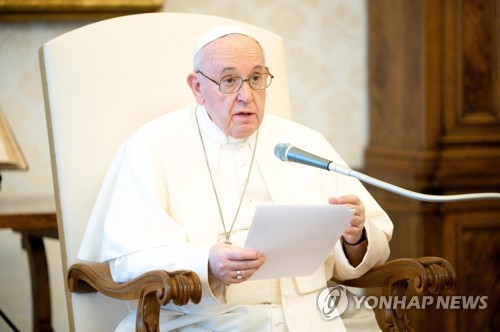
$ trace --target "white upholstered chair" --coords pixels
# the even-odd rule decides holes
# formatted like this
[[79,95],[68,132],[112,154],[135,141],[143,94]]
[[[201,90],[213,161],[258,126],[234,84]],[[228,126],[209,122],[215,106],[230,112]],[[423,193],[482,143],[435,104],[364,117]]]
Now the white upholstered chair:
[[[242,24],[256,34],[267,51],[266,60],[276,78],[268,92],[268,103],[280,106],[269,108],[279,110],[283,116],[290,117],[290,106],[281,37],[263,29],[220,17],[190,14],[156,13],[126,16],[91,24],[62,35],[44,44],[40,51],[40,57],[51,148],[64,272],[77,262],[77,252],[98,190],[113,156],[121,143],[144,123],[164,113],[193,104],[194,99],[185,79],[192,68],[193,51],[199,37],[210,28],[222,24]],[[98,293],[87,294],[69,293],[68,297],[70,320],[77,331],[107,331],[113,329],[129,310],[125,302],[111,299]],[[116,311],[104,310],[109,306],[115,307]]]
[[[186,81],[187,74],[192,68],[192,52],[200,35],[215,25],[237,23],[254,32],[266,51],[266,61],[275,78],[268,92],[267,102],[269,110],[278,110],[282,116],[291,117],[289,97],[281,36],[257,27],[223,18],[203,15],[174,13],[155,13],[126,16],[98,22],[62,35],[44,44],[39,51],[51,153],[63,266],[67,279],[66,291],[71,329],[78,331],[111,331],[130,310],[123,299],[140,299],[138,319],[138,330],[154,329],[159,308],[156,292],[164,302],[167,295],[179,303],[196,302],[200,296],[199,281],[194,273],[156,271],[125,285],[113,284],[109,278],[109,268],[105,265],[78,261],[76,257],[85,228],[101,183],[113,156],[121,143],[144,123],[162,114],[195,103]],[[415,266],[412,273],[394,279],[395,272],[390,273],[391,282],[415,278],[426,271],[425,264],[410,259],[405,263]],[[389,272],[383,269],[373,271],[377,281],[371,281],[369,272],[366,286],[384,285]],[[432,261],[434,265],[444,266],[440,262]],[[400,270],[408,269],[399,263]]]

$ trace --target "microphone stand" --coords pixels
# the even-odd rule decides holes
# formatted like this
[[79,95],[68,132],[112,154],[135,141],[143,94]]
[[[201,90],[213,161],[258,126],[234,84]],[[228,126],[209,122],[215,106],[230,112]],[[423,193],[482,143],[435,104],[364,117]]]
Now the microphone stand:
[[500,199],[500,193],[475,193],[467,194],[445,195],[434,195],[424,194],[408,190],[386,182],[377,179],[343,166],[330,162],[328,165],[328,170],[333,172],[352,177],[380,188],[397,194],[406,197],[427,202],[447,202],[486,199]]
[[417,200],[428,202],[447,202],[471,200],[490,199],[496,200],[500,199],[500,193],[477,193],[449,195],[432,195],[419,193],[402,188],[377,179],[356,171],[344,166],[336,164],[331,161],[295,147],[288,143],[280,143],[275,146],[274,153],[277,158],[283,161],[294,162],[310,166],[319,168],[355,178],[359,180],[399,195]]

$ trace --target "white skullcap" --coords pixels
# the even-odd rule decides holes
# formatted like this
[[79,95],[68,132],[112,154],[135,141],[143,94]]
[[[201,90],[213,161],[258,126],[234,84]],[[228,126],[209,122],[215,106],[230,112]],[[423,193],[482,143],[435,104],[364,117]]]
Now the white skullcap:
[[215,40],[224,36],[231,34],[242,34],[253,38],[245,29],[239,26],[235,25],[223,25],[214,28],[206,32],[199,40],[196,46],[194,53],[196,55],[201,48]]

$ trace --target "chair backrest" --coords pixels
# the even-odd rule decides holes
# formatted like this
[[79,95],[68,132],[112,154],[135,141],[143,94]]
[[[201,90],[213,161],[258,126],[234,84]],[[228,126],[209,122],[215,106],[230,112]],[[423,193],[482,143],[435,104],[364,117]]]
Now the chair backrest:
[[[156,13],[126,16],[94,23],[62,35],[44,44],[40,50],[40,59],[52,163],[63,268],[65,275],[69,266],[77,261],[76,255],[90,214],[101,183],[113,156],[122,142],[143,124],[164,113],[193,104],[194,98],[186,83],[186,76],[192,68],[192,56],[197,40],[207,29],[222,24],[240,24],[257,36],[266,53],[266,61],[275,77],[272,86],[268,90],[267,109],[279,111],[281,116],[290,117],[291,113],[281,37],[258,27],[225,18],[195,14],[169,13]],[[98,294],[69,294],[66,288],[70,326],[79,331],[104,331],[113,329],[128,311],[125,303],[108,299]]]

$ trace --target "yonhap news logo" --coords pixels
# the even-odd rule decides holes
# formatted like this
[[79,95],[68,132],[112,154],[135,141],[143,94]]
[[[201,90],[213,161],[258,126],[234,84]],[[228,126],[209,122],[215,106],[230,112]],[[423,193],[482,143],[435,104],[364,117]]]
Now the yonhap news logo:
[[357,295],[348,296],[346,288],[342,285],[336,285],[338,286],[326,288],[319,293],[317,300],[318,309],[322,312],[322,317],[326,320],[331,320],[342,315],[348,307],[350,298],[354,303],[354,309],[414,309],[423,309],[431,307],[437,309],[487,309],[487,304],[488,296],[461,296],[457,295],[443,296],[355,296]]
[[349,303],[347,293],[345,287],[341,285],[336,285],[338,286],[325,288],[319,295],[317,299],[317,305],[321,312],[322,316],[325,320],[331,320],[339,316],[344,313],[347,308]]

